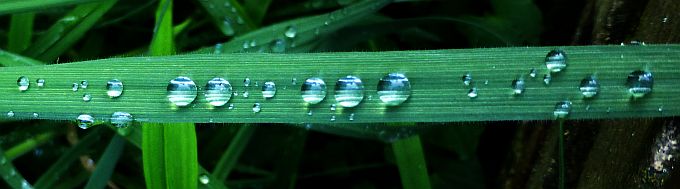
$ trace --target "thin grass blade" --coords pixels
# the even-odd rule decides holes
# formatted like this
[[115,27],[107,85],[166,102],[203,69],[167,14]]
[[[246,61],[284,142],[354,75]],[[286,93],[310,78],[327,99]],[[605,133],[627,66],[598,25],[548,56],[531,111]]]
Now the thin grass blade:
[[242,6],[239,1],[235,0],[201,0],[200,3],[212,18],[214,23],[222,32],[226,36],[231,36],[243,34],[253,30],[256,26],[253,21]]
[[92,2],[101,1],[103,0],[2,0],[0,3],[0,15],[15,13],[28,12],[32,12],[54,8],[72,5],[82,4]]
[[22,51],[28,47],[31,42],[33,33],[33,25],[35,14],[33,13],[23,13],[19,14],[15,14],[11,17],[9,30],[8,37],[8,41],[7,50],[11,52],[17,53]]
[[45,143],[50,141],[56,136],[56,132],[45,132],[47,133],[42,133],[37,135],[34,137],[27,139],[23,142],[5,151],[5,155],[7,159],[11,161],[20,156],[28,152]]
[[267,13],[268,10],[272,1],[273,0],[251,0],[249,1],[245,1],[245,9],[252,19],[254,24],[258,25],[263,22],[262,21]]
[[403,189],[427,189],[431,188],[425,159],[419,135],[393,142],[392,146],[401,178]]
[[4,153],[2,149],[0,149],[0,174],[5,182],[12,188],[14,189],[18,189],[31,188],[31,186],[15,168],[13,165],[11,160],[7,160]]
[[97,166],[86,184],[85,189],[95,189],[104,188],[109,180],[123,151],[125,143],[124,139],[118,135],[114,135],[106,149],[99,160]]
[[7,67],[28,66],[33,66],[44,65],[44,63],[40,62],[40,61],[25,57],[20,55],[5,51],[0,49],[0,65]]
[[213,172],[213,174],[219,181],[223,181],[227,179],[229,174],[235,166],[238,160],[246,146],[247,146],[252,135],[256,129],[256,126],[246,124],[241,126],[239,130],[229,144],[229,145],[220,158]]

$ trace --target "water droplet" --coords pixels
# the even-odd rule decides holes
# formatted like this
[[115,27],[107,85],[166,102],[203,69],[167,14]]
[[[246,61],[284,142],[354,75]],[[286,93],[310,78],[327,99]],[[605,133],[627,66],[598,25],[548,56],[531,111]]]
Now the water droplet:
[[72,86],[72,90],[73,92],[77,92],[79,88],[79,87],[78,83],[73,83]]
[[228,109],[233,110],[235,107],[233,103],[229,104],[229,105]]
[[277,53],[281,53],[285,52],[286,48],[286,44],[285,40],[281,39],[276,39],[272,41],[271,40],[270,47],[271,52]]
[[254,86],[257,87],[259,86],[259,82],[257,81],[256,80]]
[[232,13],[236,13],[237,11],[238,10],[234,7],[232,7],[231,10]]
[[306,130],[310,130],[312,128],[312,124],[308,123],[306,125],[305,123],[305,128]]
[[116,98],[121,96],[123,92],[123,84],[120,80],[116,79],[113,79],[108,81],[106,87],[107,91],[107,95],[111,98]]
[[260,103],[255,103],[252,108],[252,110],[254,113],[258,113],[262,110],[261,109]]
[[669,17],[665,17],[663,18],[662,19],[662,23],[667,23],[669,19],[667,18]]
[[487,85],[488,85],[489,81],[490,80],[485,80],[484,84]]
[[224,4],[225,7],[230,7],[231,6],[230,2],[226,1]]
[[316,28],[314,32],[315,35],[319,35],[320,33],[320,28]]
[[477,89],[478,88],[474,88],[474,87],[472,88],[468,91],[467,96],[470,98],[476,98],[478,96]]
[[243,82],[245,87],[247,87],[251,84],[251,80],[247,77],[246,77]]
[[294,26],[288,26],[285,31],[284,35],[289,38],[295,38],[297,34],[297,28]]
[[564,100],[566,101],[561,101],[556,104],[555,107],[553,114],[555,118],[566,118],[569,114],[571,110],[571,105],[573,104],[569,101]]
[[118,128],[123,128],[127,127],[132,124],[133,119],[132,115],[130,113],[124,112],[115,112],[111,115],[110,122],[110,123],[114,126]]
[[200,183],[206,185],[204,184],[209,184],[210,180],[210,178],[208,177],[209,176],[205,174],[201,174],[199,177],[199,179]]
[[249,41],[245,40],[247,41],[244,41],[243,46],[242,44],[243,49],[248,49],[250,47],[249,43],[250,45]]
[[[229,18],[225,18],[223,21],[222,26],[221,28],[224,34],[228,36],[232,36],[236,33],[235,32],[233,25],[233,21]],[[220,47],[220,51],[221,53],[221,49]],[[216,50],[217,52],[217,47]]]
[[81,81],[80,87],[84,89],[86,89],[88,87],[89,83],[87,80],[82,80],[84,81]]
[[292,78],[291,81],[291,85],[296,85],[297,83],[297,79],[296,78]]
[[186,106],[192,103],[195,99],[197,95],[197,87],[193,81],[187,77],[181,76],[174,79],[170,80],[167,86],[167,97],[171,103],[177,106]]
[[659,112],[663,112],[663,106],[659,106],[658,110]]
[[313,78],[309,78],[304,81],[301,87],[301,95],[304,101],[311,104],[316,104],[320,102],[325,98],[326,94],[326,85],[324,81],[320,78],[314,77]]
[[7,114],[7,117],[14,117],[15,115],[16,114],[12,111],[8,111],[10,112],[7,112],[6,116]]
[[585,109],[587,111],[589,111],[591,108],[590,104],[589,106],[588,104]]
[[651,72],[636,70],[629,74],[627,80],[628,92],[635,98],[639,98],[644,96],[652,91],[654,80],[652,75]]
[[232,93],[232,87],[230,83],[226,80],[222,78],[217,77],[208,81],[206,85],[204,94],[206,99],[210,105],[219,107],[224,105],[230,100]]
[[330,111],[336,111],[336,105],[335,104],[331,104],[330,107]]
[[39,114],[38,113],[34,113],[32,114],[33,118],[38,118],[39,116]]
[[610,113],[611,111],[611,107],[609,107],[606,109],[606,113]]
[[45,80],[40,78],[41,79],[37,79],[36,82],[37,86],[42,88],[43,86],[44,88]]
[[334,96],[336,101],[340,106],[345,107],[354,107],[358,105],[363,99],[364,95],[364,87],[362,82],[359,77],[349,75],[345,77],[338,79],[335,86],[335,94]]
[[597,95],[597,94],[599,90],[599,86],[600,86],[595,76],[593,75],[589,75],[581,81],[579,88],[584,97],[589,98],[593,97],[593,96]]
[[250,47],[254,47],[257,46],[257,42],[254,40],[250,41],[250,45],[249,43]]
[[313,114],[312,110],[309,110],[307,113],[308,116],[312,116]]
[[535,78],[537,75],[537,70],[534,68],[533,67],[530,71],[529,76],[533,78]]
[[513,93],[516,95],[522,94],[526,88],[524,79],[520,78],[513,80],[511,85],[513,90]]
[[89,93],[84,93],[86,94],[83,94],[82,98],[84,102],[88,102],[91,101],[92,97]]
[[87,129],[93,126],[94,124],[94,117],[90,116],[92,115],[84,114],[82,114],[77,117],[78,127],[82,129]]
[[395,106],[400,104],[407,100],[410,96],[411,92],[411,87],[410,83],[408,79],[404,74],[396,73],[391,73],[381,78],[378,84],[377,91],[378,95],[382,102],[389,106]]
[[551,72],[559,72],[566,68],[567,64],[567,59],[566,54],[564,51],[555,49],[557,50],[552,50],[547,54],[545,58],[545,62],[547,69]]
[[243,97],[246,98],[250,97],[249,96],[249,92],[248,91],[244,91],[243,93]]
[[463,75],[462,78],[463,83],[465,86],[469,86],[472,82],[472,77],[470,73],[467,73]]
[[332,122],[336,120],[336,116],[332,115],[334,116],[331,116],[330,121]]
[[328,26],[330,24],[330,20],[326,20],[324,23],[324,25]]
[[275,96],[276,92],[276,87],[274,82],[272,81],[266,81],[262,86],[262,94],[265,99],[272,98]]
[[550,74],[545,74],[543,78],[543,81],[545,85],[549,85],[551,81],[552,78]]
[[5,157],[3,156],[5,155],[1,156],[0,157],[0,165],[4,165],[7,161]]
[[350,121],[354,121],[354,117],[355,115],[356,114],[352,113],[348,116],[348,120]]
[[20,76],[17,81],[17,83],[19,90],[23,92],[24,91],[28,90],[30,84],[30,80],[25,76]]

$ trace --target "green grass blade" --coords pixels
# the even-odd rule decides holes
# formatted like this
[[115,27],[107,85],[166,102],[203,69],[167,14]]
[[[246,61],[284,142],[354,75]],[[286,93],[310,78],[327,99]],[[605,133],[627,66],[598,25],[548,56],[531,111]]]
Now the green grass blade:
[[248,1],[245,1],[245,9],[252,19],[254,23],[254,24],[258,25],[263,22],[262,21],[267,13],[267,11],[272,1],[273,0],[252,0]]
[[14,14],[11,18],[9,31],[8,36],[8,41],[7,50],[11,52],[17,53],[22,51],[28,47],[31,42],[33,31],[33,26],[35,15],[34,13],[24,13],[20,14]]
[[37,11],[44,10],[71,5],[81,4],[85,3],[99,1],[103,0],[0,0],[0,15],[15,13]]
[[253,21],[248,14],[246,14],[245,10],[237,0],[201,0],[200,3],[212,18],[213,21],[217,27],[221,30],[224,35],[228,36],[239,35],[248,32],[256,27]]
[[43,65],[43,63],[39,61],[29,58],[16,54],[5,51],[4,51],[0,49],[0,65],[1,65],[5,67],[28,66],[34,66]]
[[79,159],[77,158],[87,151],[89,147],[97,143],[97,142],[101,136],[103,129],[95,128],[88,132],[87,136],[81,138],[77,144],[68,150],[64,152],[62,156],[53,163],[52,166],[43,173],[35,183],[35,188],[49,188],[55,184],[65,171],[69,168],[71,163]]
[[2,149],[0,149],[0,174],[5,182],[12,188],[14,189],[18,189],[31,188],[31,186],[15,168],[13,165],[11,160],[7,160],[4,153]]
[[[543,62],[546,53],[556,47],[526,47],[416,51],[287,54],[239,53],[224,55],[186,55],[159,57],[116,58],[40,67],[2,67],[0,78],[0,111],[15,111],[15,116],[7,119],[33,119],[32,112],[39,113],[39,119],[60,120],[72,120],[85,111],[104,121],[115,111],[129,112],[141,122],[192,122],[196,123],[221,122],[251,123],[255,122],[302,123],[444,122],[461,121],[527,120],[552,120],[555,103],[569,98],[574,103],[569,119],[606,119],[628,117],[663,117],[680,115],[678,82],[680,73],[680,45],[650,45],[645,46],[583,46],[563,47],[570,59],[569,67],[562,73],[554,76],[550,85],[545,85],[541,78],[547,71]],[[234,90],[241,92],[246,89],[241,82],[246,77],[261,84],[269,80],[274,81],[279,89],[274,98],[266,100],[251,86],[251,97],[235,96],[230,100],[236,109],[216,108],[209,105],[201,92],[191,107],[174,108],[167,99],[166,93],[168,81],[180,75],[190,76],[200,87],[215,76],[224,77],[232,82]],[[379,78],[390,72],[404,72],[413,85],[411,99],[397,107],[384,107],[375,91]],[[331,112],[327,108],[335,102],[333,87],[336,79],[351,74],[361,77],[365,86],[365,99],[358,107]],[[654,74],[655,81],[653,94],[640,99],[630,100],[625,83],[626,77],[633,71],[647,68]],[[307,77],[322,77],[329,86],[326,99],[317,105],[309,106],[302,101],[299,92],[300,83]],[[578,87],[584,76],[597,73],[601,91],[593,100],[583,99]],[[126,85],[124,95],[115,99],[107,98],[104,86],[112,78],[120,79]],[[21,93],[15,84],[20,75],[31,79],[44,78],[47,85],[42,88],[32,87]],[[87,79],[93,87],[86,90],[94,96],[91,102],[83,102],[81,93],[71,91],[72,83]],[[467,95],[469,88],[463,85],[459,78],[468,71],[472,74],[480,95],[472,100]],[[527,80],[527,90],[521,95],[512,95],[511,81],[522,75]],[[540,71],[536,79],[527,75],[532,67]],[[251,109],[254,103],[261,103],[261,112],[255,114]],[[352,122],[347,119],[350,113],[357,115]],[[291,85],[291,78],[297,78],[297,85]],[[336,122],[329,121],[331,116],[337,116]],[[314,116],[307,116],[310,109]]]
[[166,125],[165,132],[165,144],[163,145],[165,148],[165,166],[167,177],[167,184],[168,188],[188,189],[197,188],[198,174],[199,170],[198,169],[197,144],[194,123],[187,123],[185,124],[172,124]]
[[87,184],[86,183],[85,189],[95,189],[104,188],[109,180],[121,155],[125,144],[125,140],[118,135],[114,135],[111,140],[109,144],[99,160],[97,165],[94,171],[90,177]]
[[392,145],[402,183],[404,189],[427,189],[431,188],[424,155],[419,135],[396,141]]
[[58,184],[54,185],[53,189],[71,189],[79,187],[86,181],[87,181],[90,175],[86,170],[82,170],[78,174],[72,175],[70,175],[62,180],[61,178]]
[[149,123],[142,125],[142,151],[144,175],[147,188],[168,188],[167,183],[165,155],[166,155],[164,146],[165,144],[165,135],[164,133],[165,125],[161,124],[154,124]]
[[159,0],[159,6],[155,14],[156,21],[154,29],[154,35],[151,42],[150,49],[150,54],[153,56],[171,55],[175,53],[175,45],[174,40],[172,12],[173,6],[172,0]]
[[55,132],[45,132],[47,133],[43,133],[39,134],[32,138],[27,139],[23,142],[5,151],[5,155],[8,160],[13,160],[18,157],[22,155],[51,140],[56,136]]
[[[391,2],[391,0],[367,0],[342,9],[325,14],[291,20],[265,27],[235,38],[230,41],[220,45],[216,51],[215,47],[203,48],[193,53],[250,52],[275,52],[271,48],[276,40],[284,40],[285,52],[300,52],[295,50],[298,46],[303,47],[309,44],[315,43],[319,38],[354,23],[360,21],[367,15],[377,12],[381,8]],[[284,35],[290,27],[294,27],[296,31],[295,38],[289,38]]]
[[118,0],[104,0],[101,2],[86,4],[78,6],[50,27],[45,34],[40,37],[29,47],[21,54],[43,61],[52,61],[65,52],[83,36],[88,31],[93,27],[96,23]]
[[241,154],[247,145],[252,135],[256,129],[256,126],[246,124],[246,125],[241,126],[239,130],[230,143],[226,151],[222,155],[219,160],[212,174],[220,181],[226,180],[228,176],[231,171],[235,166]]

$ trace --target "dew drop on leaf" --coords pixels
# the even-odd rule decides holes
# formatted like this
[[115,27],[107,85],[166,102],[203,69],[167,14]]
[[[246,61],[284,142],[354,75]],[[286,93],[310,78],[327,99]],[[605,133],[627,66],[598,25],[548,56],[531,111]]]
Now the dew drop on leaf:
[[86,89],[88,87],[89,83],[87,80],[83,80],[82,82],[81,80],[80,86],[81,88]]
[[284,34],[286,37],[291,38],[295,38],[297,34],[297,28],[294,26],[288,26],[285,31]]
[[568,116],[571,110],[572,103],[569,101],[568,101],[564,100],[566,101],[561,101],[557,103],[556,102],[555,108],[553,112],[554,117],[558,119],[565,118]]
[[91,101],[92,97],[89,93],[84,93],[86,94],[83,94],[82,98],[84,102],[88,102]]
[[349,75],[342,78],[338,79],[335,85],[335,94],[334,96],[336,101],[340,106],[345,107],[354,107],[358,105],[362,101],[364,97],[364,87],[362,82],[359,77]]
[[252,108],[252,111],[255,113],[259,113],[261,111],[261,107],[260,103],[255,103]]
[[77,123],[79,128],[83,129],[87,129],[93,126],[94,124],[94,117],[90,115],[86,114],[82,114],[77,117]]
[[262,86],[262,94],[265,99],[272,98],[275,96],[277,90],[276,87],[275,83],[272,81],[266,81]]
[[653,87],[654,81],[652,74],[649,72],[640,70],[636,70],[629,74],[627,80],[627,85],[629,94],[636,98],[644,97],[647,94],[651,92]]
[[222,78],[217,77],[208,81],[206,85],[204,94],[206,99],[210,105],[219,107],[224,105],[230,100],[232,93],[232,87],[230,83],[226,80]]
[[15,115],[16,114],[12,111],[8,111],[10,112],[7,112],[6,116],[7,114],[7,117],[14,117]]
[[590,98],[596,95],[599,91],[599,86],[600,86],[595,76],[593,75],[589,75],[581,81],[579,88],[579,89],[584,97],[589,98]]
[[552,50],[546,55],[545,60],[545,64],[547,68],[550,72],[559,72],[566,68],[567,64],[567,59],[566,54],[564,51],[555,49],[557,50]]
[[320,102],[325,98],[326,94],[326,85],[324,81],[320,78],[314,77],[306,79],[302,84],[301,89],[301,95],[304,102],[311,104],[316,104]]
[[472,88],[468,91],[467,96],[470,98],[476,98],[478,95],[477,88],[473,88],[475,87]]
[[513,90],[513,94],[518,95],[523,93],[525,89],[526,88],[524,79],[520,78],[513,80],[511,84],[512,90]]
[[111,115],[110,122],[113,126],[114,126],[118,128],[124,128],[130,126],[133,120],[133,116],[129,113],[125,112],[115,112]]
[[37,79],[36,82],[37,86],[42,88],[43,86],[44,88],[45,80],[40,78],[41,79]]
[[206,185],[204,184],[209,184],[210,180],[210,178],[208,177],[209,176],[205,174],[201,174],[199,177],[199,179],[200,183]]
[[123,84],[120,80],[116,79],[112,79],[108,81],[107,82],[106,88],[107,90],[107,96],[109,96],[111,98],[116,98],[121,96],[123,92]]
[[391,73],[381,78],[378,83],[377,92],[379,97],[384,104],[390,106],[395,106],[400,104],[407,100],[410,96],[411,92],[411,87],[410,83],[408,79],[404,74],[398,73]]
[[20,91],[23,91],[21,92],[28,90],[30,84],[30,80],[25,76],[20,76],[17,81],[17,85]]
[[463,75],[461,79],[463,83],[465,86],[469,86],[472,82],[472,77],[470,73],[467,73]]
[[170,80],[167,86],[167,97],[171,103],[177,106],[186,106],[192,103],[195,99],[197,95],[197,87],[194,82],[188,77],[181,76],[174,79]]

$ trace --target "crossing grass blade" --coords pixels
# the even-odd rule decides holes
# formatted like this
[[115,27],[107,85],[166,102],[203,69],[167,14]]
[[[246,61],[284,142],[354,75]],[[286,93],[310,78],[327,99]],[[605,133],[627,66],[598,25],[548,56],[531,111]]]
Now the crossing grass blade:
[[50,9],[50,8],[54,8],[72,5],[88,3],[91,2],[102,1],[104,0],[2,0],[0,3],[0,15],[15,13],[28,12],[32,12]]
[[4,152],[1,148],[0,151],[0,174],[6,183],[13,189],[20,189],[29,188],[31,187],[30,183],[27,182],[20,173],[21,172],[17,171],[13,165],[11,160],[6,160]]
[[40,62],[40,61],[29,58],[13,53],[5,51],[0,49],[0,65],[4,66],[5,67],[28,66],[33,66],[42,65],[45,63]]
[[68,13],[54,24],[30,46],[21,54],[38,60],[48,62],[52,61],[65,52],[74,44],[89,30],[93,27],[96,23],[118,0],[103,0],[99,2],[80,5]]
[[5,155],[7,159],[11,161],[18,157],[22,155],[51,140],[57,135],[55,132],[46,132],[36,135],[35,137],[27,139],[23,142],[5,151]]
[[263,22],[262,21],[267,13],[270,6],[272,2],[272,0],[252,0],[250,1],[245,1],[245,9],[252,19],[254,24],[258,25]]
[[238,159],[250,140],[253,133],[256,129],[256,126],[247,124],[242,126],[241,126],[239,130],[230,143],[228,147],[224,152],[220,158],[213,173],[214,176],[220,181],[226,180],[228,176],[232,170],[235,166]]
[[23,13],[21,14],[16,14],[12,15],[10,23],[10,28],[8,35],[8,41],[7,50],[11,52],[17,53],[22,51],[28,47],[31,42],[33,33],[33,25],[35,14],[33,13]]
[[399,140],[393,143],[392,146],[401,178],[402,185],[404,189],[427,189],[431,188],[424,155],[419,136],[414,136],[405,139]]
[[99,160],[97,166],[86,184],[85,189],[95,189],[104,188],[109,180],[123,151],[125,143],[125,140],[121,137],[117,135],[114,135],[106,149]]
[[253,21],[242,6],[240,2],[236,0],[204,0],[199,2],[212,18],[214,23],[222,32],[226,36],[231,36],[243,34],[253,30],[256,26]]

